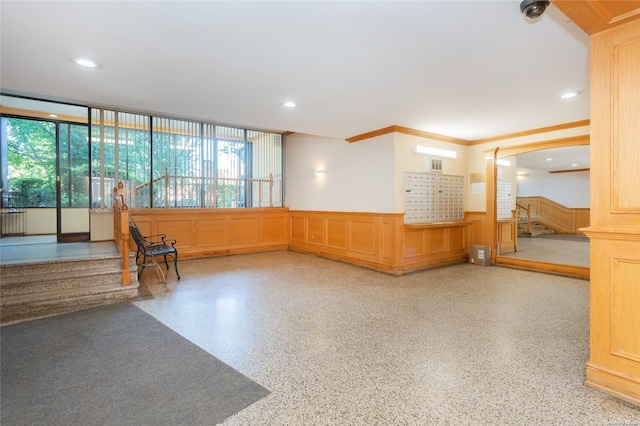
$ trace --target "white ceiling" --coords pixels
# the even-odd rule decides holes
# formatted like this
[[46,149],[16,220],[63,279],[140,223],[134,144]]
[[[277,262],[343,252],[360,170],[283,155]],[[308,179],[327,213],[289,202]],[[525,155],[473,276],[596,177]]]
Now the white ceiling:
[[[26,94],[276,131],[290,131],[340,138],[346,138],[392,125],[397,125],[468,140],[486,138],[589,118],[589,38],[552,5],[537,23],[526,22],[519,12],[519,0],[491,1],[290,2],[278,1],[243,2],[129,1],[42,2],[0,1],[0,86],[5,93]],[[70,62],[70,57],[89,57],[103,64],[99,69],[84,69]],[[571,89],[582,94],[570,100],[559,100],[558,95]],[[281,106],[284,100],[295,100],[299,106],[291,110]]]
[[561,171],[590,168],[590,147],[588,146],[577,146],[556,148],[531,152],[517,155],[517,168],[522,170],[522,168],[548,172],[551,171]]

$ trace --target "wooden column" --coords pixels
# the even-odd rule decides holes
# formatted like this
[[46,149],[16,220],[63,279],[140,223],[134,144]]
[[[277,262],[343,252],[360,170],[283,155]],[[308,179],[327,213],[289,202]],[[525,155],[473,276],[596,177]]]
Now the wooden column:
[[592,36],[592,78],[591,213],[591,225],[586,231],[591,240],[591,355],[588,363],[586,384],[629,400],[640,405],[640,146],[640,20]]
[[553,1],[564,13],[591,36],[591,211],[590,226],[584,230],[591,240],[591,349],[585,384],[640,405],[640,111],[640,1]]

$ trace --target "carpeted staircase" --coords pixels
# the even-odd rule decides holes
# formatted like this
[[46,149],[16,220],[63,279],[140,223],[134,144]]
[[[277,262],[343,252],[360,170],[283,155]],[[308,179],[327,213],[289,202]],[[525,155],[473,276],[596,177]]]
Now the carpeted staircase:
[[3,265],[0,271],[0,320],[3,325],[16,321],[72,311],[113,301],[135,298],[138,294],[137,267],[132,255],[130,272],[131,284],[127,286],[122,286],[122,260],[117,251],[115,254],[102,257],[77,258]]

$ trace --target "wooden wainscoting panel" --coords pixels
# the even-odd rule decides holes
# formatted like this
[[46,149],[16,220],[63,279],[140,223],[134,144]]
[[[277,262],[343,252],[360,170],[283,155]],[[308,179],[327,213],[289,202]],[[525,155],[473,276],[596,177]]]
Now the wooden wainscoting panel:
[[501,249],[499,254],[511,252],[516,250],[517,226],[516,220],[504,220],[498,221],[497,228],[498,226],[498,247]]
[[347,249],[347,223],[346,219],[329,218],[327,221],[327,246],[333,248],[340,249],[344,250]]
[[451,251],[462,250],[466,250],[465,231],[465,227],[458,227],[456,228],[448,228],[447,231],[448,235],[447,236],[447,241],[448,245],[447,250]]
[[607,392],[640,404],[640,326],[640,249],[640,229],[630,233],[617,232],[609,228],[602,229],[588,228],[586,232],[590,239],[591,248],[590,317],[591,330],[590,351],[586,384]]
[[547,223],[558,226],[560,232],[565,233],[572,233],[575,229],[575,213],[573,209],[569,209],[551,201],[546,199],[540,201],[538,215]]
[[255,217],[231,218],[229,225],[231,241],[235,244],[252,243],[258,243],[258,216]]
[[472,223],[468,229],[467,234],[467,247],[470,247],[472,244],[487,245],[487,242],[483,239],[484,231],[484,224],[486,220],[486,212],[465,212],[465,221]]
[[149,236],[155,234],[155,228],[153,223],[152,220],[146,219],[135,219],[135,222],[138,228],[143,235],[144,236]]
[[312,244],[325,245],[325,229],[324,227],[325,219],[321,217],[308,217],[307,220],[307,228],[308,242]]
[[396,264],[395,251],[396,244],[395,243],[395,226],[396,224],[382,218],[380,222],[380,241],[379,248],[380,246],[379,254],[380,258],[379,263],[395,265]]
[[290,220],[290,225],[291,229],[290,236],[290,241],[305,242],[305,225],[306,217],[291,215]]
[[[467,232],[468,222],[459,222],[444,224],[431,224],[405,225],[403,219],[404,213],[368,213],[346,212],[294,211],[290,213],[291,238],[288,245],[291,250],[312,253],[317,255],[360,265],[396,275],[436,266],[467,261]],[[319,242],[310,238],[311,232],[324,232],[325,238]]]
[[[403,221],[403,213],[370,213],[348,212],[304,211],[290,211],[292,229],[304,223],[306,229],[297,231],[298,239],[291,238],[289,242],[289,249],[297,251],[306,252],[329,258],[360,265],[396,275],[402,271],[398,253],[398,238],[402,235]],[[324,231],[324,239],[318,243],[310,239],[310,234],[321,229]],[[305,233],[305,238],[301,238]]]
[[524,206],[531,205],[531,222],[539,222],[561,234],[580,234],[579,229],[590,225],[590,209],[586,208],[569,208],[544,197],[538,196],[531,196],[529,197],[517,197],[517,203]]
[[169,237],[178,240],[176,245],[182,259],[214,256],[272,250],[287,249],[289,240],[288,229],[289,213],[287,208],[224,209],[138,209],[129,210],[144,235],[164,233]]
[[640,260],[637,255],[635,259],[628,260],[619,258],[613,258],[611,292],[611,346],[612,354],[640,363]]
[[195,231],[196,245],[204,247],[211,246],[218,246],[227,244],[229,240],[227,218],[216,218],[218,219],[202,220],[197,220],[195,223]]
[[169,238],[175,238],[177,241],[177,246],[185,248],[197,245],[196,239],[192,237],[192,222],[187,218],[179,218],[182,220],[170,220],[162,219],[156,221],[156,225],[157,233],[165,234]]
[[426,254],[425,234],[426,234],[425,230],[421,229],[406,229],[404,236],[404,257],[408,258],[411,257],[422,256]]
[[534,196],[530,197],[517,197],[516,202],[521,205],[530,208],[530,215],[533,217],[539,215],[539,202],[542,197]]
[[398,267],[402,272],[407,272],[454,263],[466,262],[468,258],[468,252],[467,247],[468,243],[467,230],[471,222],[453,222],[445,224],[412,224],[404,226],[404,236],[397,239],[402,242],[404,255]]
[[287,241],[287,218],[284,214],[280,216],[270,217],[262,217],[262,229],[261,236],[262,234],[261,242],[282,241]]
[[353,218],[350,222],[349,231],[350,246],[349,249],[355,252],[370,255],[375,255],[376,251],[376,232],[375,225],[373,218],[366,220]]
[[447,244],[446,239],[446,228],[436,228],[434,229],[429,229],[426,236],[427,238],[427,253],[432,254],[441,253],[446,251]]

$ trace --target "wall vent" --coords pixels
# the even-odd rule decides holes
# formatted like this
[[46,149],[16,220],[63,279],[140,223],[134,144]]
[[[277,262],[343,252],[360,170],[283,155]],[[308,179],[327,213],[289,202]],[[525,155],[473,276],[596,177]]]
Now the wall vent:
[[442,161],[441,159],[431,158],[431,162],[430,171],[433,172],[442,172]]

